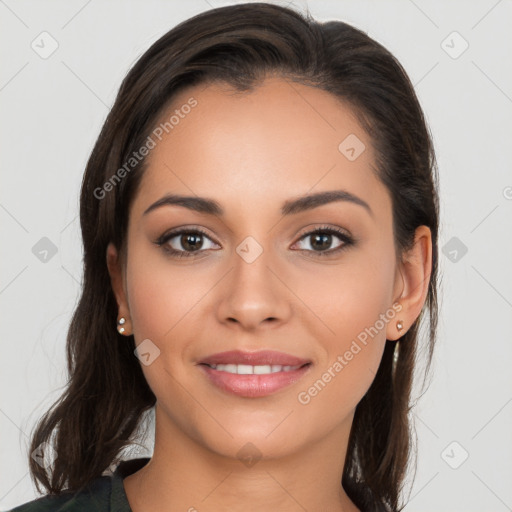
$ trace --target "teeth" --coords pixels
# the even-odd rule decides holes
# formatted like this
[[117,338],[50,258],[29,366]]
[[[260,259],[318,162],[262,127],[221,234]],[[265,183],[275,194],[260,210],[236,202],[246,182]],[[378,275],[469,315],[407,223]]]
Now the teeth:
[[301,365],[292,366],[286,365],[287,366],[279,365],[251,365],[241,364],[237,365],[233,364],[211,364],[210,367],[219,371],[223,371],[229,373],[244,375],[255,374],[262,375],[284,371],[286,372],[295,370],[301,367]]

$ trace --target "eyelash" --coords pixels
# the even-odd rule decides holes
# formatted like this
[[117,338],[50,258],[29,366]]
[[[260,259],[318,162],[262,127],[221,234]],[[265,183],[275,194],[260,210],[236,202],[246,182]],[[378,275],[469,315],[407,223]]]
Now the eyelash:
[[[210,239],[209,235],[205,231],[198,227],[192,228],[182,228],[168,232],[159,237],[154,243],[161,248],[172,257],[179,258],[186,257],[184,258],[194,257],[206,249],[200,249],[197,251],[191,252],[176,250],[164,245],[171,239],[183,234],[200,234]],[[336,235],[344,243],[337,248],[326,251],[314,251],[303,249],[301,251],[314,252],[316,256],[323,257],[335,254],[340,252],[355,244],[355,240],[345,232],[339,229],[327,226],[323,226],[314,230],[307,232],[300,236],[299,241],[316,234],[325,234]]]

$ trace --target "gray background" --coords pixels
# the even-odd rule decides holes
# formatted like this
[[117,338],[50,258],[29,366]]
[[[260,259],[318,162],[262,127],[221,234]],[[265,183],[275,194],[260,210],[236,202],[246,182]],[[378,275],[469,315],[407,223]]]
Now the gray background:
[[[319,20],[342,19],[366,31],[392,51],[403,64],[416,87],[434,136],[440,169],[442,218],[440,243],[442,280],[440,329],[432,383],[419,402],[415,414],[419,463],[407,511],[512,511],[512,371],[512,174],[511,169],[512,83],[510,26],[512,2],[508,0],[456,1],[386,0],[308,1],[309,10]],[[37,419],[61,392],[66,381],[64,350],[66,330],[81,287],[81,246],[77,214],[79,189],[86,160],[125,73],[149,45],[179,22],[206,9],[234,2],[212,0],[178,1],[0,1],[0,47],[1,170],[0,209],[1,249],[0,302],[1,313],[0,506],[4,510],[36,497],[28,472],[26,457],[28,436]],[[305,0],[295,0],[295,6],[306,6]],[[59,47],[48,56],[53,44]]]

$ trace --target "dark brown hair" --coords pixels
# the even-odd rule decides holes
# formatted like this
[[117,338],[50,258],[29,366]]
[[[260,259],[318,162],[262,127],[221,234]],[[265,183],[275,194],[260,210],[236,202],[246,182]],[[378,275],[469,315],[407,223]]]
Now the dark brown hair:
[[356,408],[341,485],[357,506],[366,511],[378,503],[394,510],[399,508],[404,477],[410,460],[412,430],[410,424],[411,387],[420,337],[420,322],[428,309],[425,358],[429,370],[436,333],[438,307],[437,303],[438,213],[437,170],[431,137],[412,84],[398,61],[382,46],[361,31],[341,21],[317,22],[307,13],[266,3],[248,3],[209,10],[182,22],[159,39],[140,58],[126,76],[87,163],[81,190],[80,215],[84,254],[83,289],[66,338],[69,381],[64,393],[40,420],[32,436],[30,453],[45,441],[51,444],[59,456],[46,470],[29,457],[31,474],[39,491],[41,483],[50,494],[80,490],[119,459],[120,451],[131,443],[143,416],[157,401],[145,379],[131,342],[116,332],[117,307],[106,264],[106,247],[111,241],[124,251],[129,209],[145,169],[144,160],[106,193],[97,193],[144,142],[178,91],[192,85],[220,81],[242,92],[251,90],[270,74],[327,91],[351,105],[370,136],[377,155],[378,176],[387,187],[392,199],[394,236],[398,254],[412,246],[416,227],[426,224],[432,232],[433,256],[427,299],[420,316],[402,338],[395,378],[392,382],[392,358],[395,342],[387,341],[380,367],[370,388]]

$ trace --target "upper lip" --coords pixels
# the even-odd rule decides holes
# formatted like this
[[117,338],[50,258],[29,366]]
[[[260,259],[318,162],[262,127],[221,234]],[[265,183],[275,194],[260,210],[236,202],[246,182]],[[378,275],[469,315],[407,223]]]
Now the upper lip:
[[218,364],[243,364],[256,366],[261,365],[301,366],[312,361],[301,358],[285,353],[276,351],[268,350],[253,352],[248,352],[236,350],[213,354],[199,361],[199,364],[215,365]]

